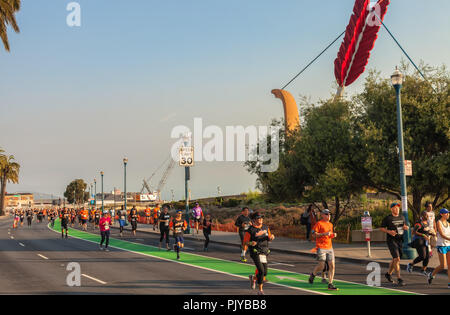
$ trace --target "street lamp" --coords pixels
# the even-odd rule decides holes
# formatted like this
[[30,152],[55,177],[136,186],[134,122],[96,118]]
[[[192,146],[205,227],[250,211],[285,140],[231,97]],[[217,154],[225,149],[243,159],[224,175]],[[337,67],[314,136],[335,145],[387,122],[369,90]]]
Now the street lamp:
[[123,160],[124,166],[124,207],[125,213],[127,210],[127,198],[126,181],[126,168],[128,161],[129,160],[125,157]]
[[102,214],[104,210],[104,195],[103,180],[104,172],[102,171],[100,172],[101,176],[101,182],[102,198]]
[[[397,106],[397,121],[398,139],[399,155],[400,177],[401,190],[402,210],[403,215],[407,226],[410,226],[409,222],[408,213],[407,192],[405,170],[405,162],[403,136],[402,110],[401,103],[401,91],[403,80],[403,75],[396,66],[396,69],[391,77],[391,80],[396,92]],[[415,251],[407,245],[411,242],[411,231],[409,230],[404,232],[403,247],[404,259],[411,259],[415,258]]]
[[94,202],[95,206],[94,204],[94,208],[95,210],[97,205],[96,200],[97,191],[96,188],[96,178],[94,178],[94,184],[95,188],[94,197]]

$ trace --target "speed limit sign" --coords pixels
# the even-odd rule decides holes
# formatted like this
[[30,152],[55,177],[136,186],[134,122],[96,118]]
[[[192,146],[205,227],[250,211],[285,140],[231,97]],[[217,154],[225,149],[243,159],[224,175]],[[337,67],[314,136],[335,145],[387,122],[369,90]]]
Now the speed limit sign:
[[180,149],[180,153],[179,157],[180,157],[179,161],[179,165],[181,166],[188,167],[194,166],[194,151],[193,147],[181,147]]

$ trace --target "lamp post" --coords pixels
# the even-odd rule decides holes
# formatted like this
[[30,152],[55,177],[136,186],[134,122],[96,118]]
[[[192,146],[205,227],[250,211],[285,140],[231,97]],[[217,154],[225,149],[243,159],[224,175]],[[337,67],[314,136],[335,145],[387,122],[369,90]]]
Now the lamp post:
[[103,182],[104,172],[102,171],[100,172],[101,176],[101,183],[102,199],[102,214],[104,210],[104,193]]
[[[401,103],[401,91],[403,80],[403,76],[401,72],[396,67],[396,69],[391,77],[391,80],[396,92],[397,108],[397,123],[399,156],[400,176],[401,191],[402,211],[407,226],[410,226],[409,222],[408,213],[407,192],[405,170],[405,162],[403,136],[402,110]],[[415,256],[415,251],[407,245],[411,242],[411,231],[409,230],[404,232],[403,247],[403,251],[404,259],[413,259]]]
[[96,178],[94,178],[94,184],[95,188],[94,195],[94,208],[95,210],[97,205],[96,200],[97,191],[96,188]]
[[127,197],[126,180],[126,168],[128,161],[129,160],[125,157],[123,160],[124,166],[124,207],[125,213],[127,210]]

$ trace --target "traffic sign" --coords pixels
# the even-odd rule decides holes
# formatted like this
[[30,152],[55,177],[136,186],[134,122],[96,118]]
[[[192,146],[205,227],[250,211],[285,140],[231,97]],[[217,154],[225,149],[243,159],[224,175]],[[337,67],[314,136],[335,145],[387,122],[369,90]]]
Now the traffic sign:
[[412,161],[410,160],[406,160],[404,161],[405,163],[405,176],[411,176],[413,175],[412,168]]
[[179,164],[180,166],[189,167],[194,166],[194,148],[192,147],[181,147],[179,153]]

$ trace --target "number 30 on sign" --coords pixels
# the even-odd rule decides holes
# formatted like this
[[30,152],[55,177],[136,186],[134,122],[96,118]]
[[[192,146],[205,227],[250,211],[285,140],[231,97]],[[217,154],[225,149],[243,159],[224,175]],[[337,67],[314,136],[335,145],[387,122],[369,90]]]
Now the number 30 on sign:
[[189,167],[194,166],[194,152],[193,147],[181,147],[180,150],[180,154],[179,165],[182,166]]

